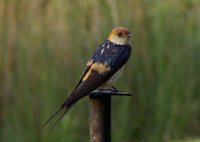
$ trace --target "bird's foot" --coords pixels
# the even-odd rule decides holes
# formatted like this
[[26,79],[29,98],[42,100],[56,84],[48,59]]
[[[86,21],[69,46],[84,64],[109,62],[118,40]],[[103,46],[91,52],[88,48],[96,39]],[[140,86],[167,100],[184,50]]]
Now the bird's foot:
[[114,92],[120,92],[122,91],[118,89],[112,85],[111,87],[111,91]]
[[111,88],[99,88],[95,90],[99,92],[105,92],[103,91],[110,92],[120,92],[122,91],[113,86],[109,87]]

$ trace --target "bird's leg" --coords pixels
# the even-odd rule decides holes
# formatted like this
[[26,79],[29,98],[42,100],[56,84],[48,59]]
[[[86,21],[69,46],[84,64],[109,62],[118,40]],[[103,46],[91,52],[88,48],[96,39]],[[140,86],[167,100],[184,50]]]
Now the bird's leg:
[[106,90],[106,89],[100,87],[95,90],[99,92]]
[[107,87],[103,86],[105,87],[100,87],[96,89],[96,91],[101,92],[115,92],[116,91],[116,87],[115,90],[113,87],[109,86],[110,87],[106,86]]
[[96,89],[96,91],[101,92],[105,91],[114,92],[119,92],[121,91],[112,85],[105,85],[103,86],[102,86]]

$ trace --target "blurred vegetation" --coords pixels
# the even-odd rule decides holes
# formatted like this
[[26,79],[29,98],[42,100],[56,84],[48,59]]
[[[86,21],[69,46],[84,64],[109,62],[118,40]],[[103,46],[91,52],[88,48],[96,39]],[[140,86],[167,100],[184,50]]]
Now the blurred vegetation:
[[198,139],[188,139],[184,140],[174,141],[172,142],[200,142],[200,140]]
[[31,1],[23,0],[0,0],[0,142],[49,142],[53,141],[68,142],[89,142],[88,119],[88,98],[86,97],[78,103],[58,125],[52,132],[48,132],[48,128],[42,128],[43,123],[60,105],[77,82],[83,71],[86,63],[89,58],[98,45],[105,39],[112,28],[118,26],[123,26],[129,28],[133,33],[132,43],[134,47],[134,51],[123,73],[116,83],[116,86],[123,90],[132,92],[136,95],[131,98],[113,97],[112,112],[112,124],[113,131],[112,136],[114,142],[162,142],[160,141],[168,142],[175,139],[184,139],[188,137],[199,137],[200,135],[200,63],[200,0],[170,0],[166,1],[150,0],[107,0],[35,0]]

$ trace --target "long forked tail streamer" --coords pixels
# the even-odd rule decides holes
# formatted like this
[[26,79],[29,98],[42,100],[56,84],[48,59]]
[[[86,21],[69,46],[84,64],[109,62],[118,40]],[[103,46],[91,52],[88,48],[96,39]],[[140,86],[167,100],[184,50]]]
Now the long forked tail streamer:
[[62,107],[56,111],[47,121],[43,124],[43,127],[45,127],[57,114],[64,108]]
[[50,127],[50,131],[55,127],[57,123],[61,120],[71,107],[73,105],[68,106],[66,105],[62,105],[62,107],[55,112],[44,124],[43,127],[45,127],[56,115],[64,109],[66,109],[64,111],[57,119]]
[[59,116],[57,120],[51,125],[50,130],[51,131],[61,119],[62,119],[69,109],[68,107],[66,108],[65,109],[61,116]]

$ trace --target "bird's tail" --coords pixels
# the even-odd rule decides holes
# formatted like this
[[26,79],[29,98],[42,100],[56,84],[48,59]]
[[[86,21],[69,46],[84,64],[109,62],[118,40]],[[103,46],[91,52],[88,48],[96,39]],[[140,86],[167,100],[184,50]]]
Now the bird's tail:
[[76,90],[74,90],[66,100],[56,112],[45,122],[43,126],[46,126],[51,120],[55,118],[55,116],[59,114],[62,110],[63,112],[61,114],[53,124],[51,125],[50,130],[52,130],[56,125],[64,116],[73,105],[81,98],[85,96],[85,94],[88,94],[88,89],[86,93],[83,93],[83,91],[81,91],[78,89]]
[[51,116],[43,125],[44,128],[49,122],[50,124],[50,122],[54,117],[55,119],[55,116],[61,112],[63,110],[62,114],[58,117],[54,123],[50,126],[50,130],[52,130],[60,120],[61,120],[71,107],[71,104],[70,106],[66,105],[63,105],[52,115]]

